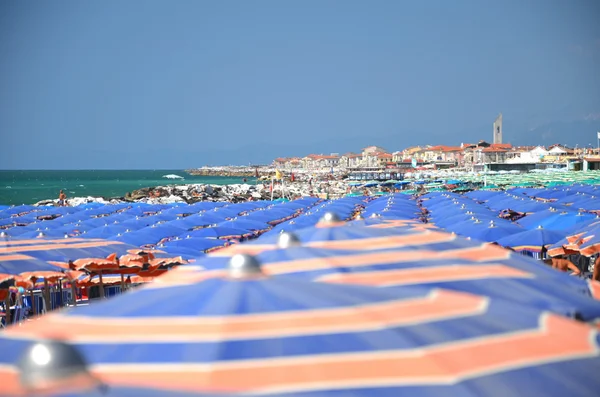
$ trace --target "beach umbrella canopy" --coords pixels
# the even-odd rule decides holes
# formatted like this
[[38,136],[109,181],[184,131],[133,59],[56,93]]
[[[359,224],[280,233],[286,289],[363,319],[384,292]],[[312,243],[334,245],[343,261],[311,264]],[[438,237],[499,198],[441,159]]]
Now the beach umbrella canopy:
[[264,222],[270,224],[287,219],[293,216],[296,210],[292,209],[284,209],[280,207],[279,208],[253,212],[244,217],[245,219]]
[[600,211],[600,198],[598,197],[593,197],[585,200],[579,201],[571,205],[572,208],[576,208],[580,210],[593,211]]
[[50,393],[51,397],[142,397],[193,397],[224,397],[220,395],[180,391],[181,390],[163,389],[150,389],[142,387],[138,388],[134,387],[109,387],[101,384],[97,386],[93,385],[88,388],[74,388],[77,390],[65,391],[69,386],[60,384],[60,390],[55,393]]
[[135,216],[131,214],[127,214],[127,212],[121,212],[117,213],[115,213],[103,218],[108,222],[106,223],[113,223],[117,222],[118,223],[128,221],[128,220],[135,219]]
[[239,218],[232,220],[219,223],[217,226],[236,228],[241,229],[245,229],[255,231],[262,231],[270,229],[272,226],[266,223],[258,221],[247,220],[243,218]]
[[[594,374],[600,362],[599,337],[589,325],[506,301],[436,288],[408,287],[392,290],[346,285],[330,285],[283,277],[264,277],[254,259],[242,256],[233,259],[228,276],[192,281],[183,277],[161,285],[157,283],[93,305],[59,313],[4,332],[0,338],[0,382],[6,392],[20,392],[19,376],[30,351],[39,343],[47,345],[46,335],[65,341],[80,354],[90,373],[109,387],[133,387],[141,385],[158,389],[265,394],[315,395],[349,393],[354,396],[401,395],[505,396],[509,394],[589,396],[600,387],[600,380]],[[58,362],[52,369],[61,369]]]
[[254,233],[247,229],[238,228],[221,226],[216,226],[214,227],[210,227],[184,232],[178,236],[182,238],[189,237],[216,238],[240,238],[251,235]]
[[187,229],[191,229],[199,227],[205,227],[226,221],[226,215],[210,211],[212,212],[201,213],[196,215],[192,215],[187,217],[174,220],[168,223],[169,224]]
[[[382,240],[380,232],[372,233],[370,238],[313,242],[279,249],[269,245],[239,244],[216,252],[211,256],[195,263],[203,269],[218,272],[225,268],[230,256],[238,252],[253,252],[263,264],[264,271],[272,275],[295,276],[314,281],[327,281],[338,282],[347,275],[347,281],[365,276],[367,282],[373,278],[378,280],[378,286],[392,286],[419,285],[452,289],[515,301],[523,305],[531,305],[560,314],[592,321],[600,317],[600,301],[592,299],[589,285],[583,280],[574,278],[545,266],[540,266],[538,262],[498,247],[467,240],[445,233],[436,233],[396,228],[380,231],[388,234],[401,233],[396,240]],[[377,245],[385,251],[367,250],[370,245]],[[337,236],[341,236],[346,227],[340,227]],[[381,272],[369,277],[363,272]],[[369,235],[369,231],[363,230],[363,236]]]
[[48,238],[58,238],[65,237],[65,235],[68,235],[68,232],[56,229],[39,230],[30,231],[23,233],[18,234],[18,238],[23,239]]
[[555,212],[549,211],[544,211],[522,218],[517,222],[527,229],[533,229],[541,226],[545,229],[554,230],[563,230],[572,227],[576,225],[596,218],[594,214],[581,213],[570,211]]
[[596,226],[586,231],[586,233],[582,235],[581,239],[578,243],[579,247],[578,248],[581,254],[586,256],[590,256],[595,254],[600,253],[600,226]]
[[16,215],[29,213],[35,211],[37,211],[41,208],[31,205],[21,205],[17,206],[14,206],[0,211],[0,218],[5,218],[10,217]]
[[552,230],[547,230],[539,226],[537,229],[527,230],[511,235],[507,236],[501,239],[497,240],[498,244],[505,247],[509,247],[517,251],[524,251],[541,252],[542,248],[546,247],[558,242],[564,237],[564,233]]
[[478,220],[485,223],[489,224],[490,221],[499,221],[500,219],[489,211],[487,213],[483,212],[475,213],[468,211],[472,213],[460,213],[450,216],[446,217],[442,216],[432,216],[431,220],[435,225],[439,227],[452,229],[456,225],[463,222],[473,221]]
[[507,222],[495,222],[491,221],[486,227],[476,227],[469,229],[463,229],[460,234],[467,237],[487,242],[496,242],[500,239],[524,231],[520,227]]
[[0,255],[6,255],[21,254],[47,261],[67,262],[71,260],[76,260],[82,258],[103,258],[113,254],[122,255],[127,254],[131,250],[139,251],[139,248],[119,241],[112,241],[100,239],[66,238],[60,239],[14,239],[0,240]]
[[121,225],[129,228],[133,230],[138,230],[152,225],[158,222],[160,220],[155,219],[151,216],[144,216],[140,217],[136,216],[130,219],[120,222]]
[[192,248],[173,246],[168,246],[158,245],[159,250],[170,256],[178,256],[182,258],[191,262],[195,261],[198,258],[205,256],[205,253]]
[[64,269],[44,261],[28,255],[11,253],[13,254],[8,254],[0,255],[0,283],[17,277],[28,279],[33,277],[38,278],[45,278],[64,277]]
[[192,250],[197,253],[202,253],[218,248],[224,247],[227,243],[223,240],[211,238],[192,237],[188,238],[180,238],[166,242],[158,248],[162,250],[164,245],[164,250],[168,250],[172,248],[177,247],[184,248]]
[[80,223],[83,227],[84,226],[100,227],[108,225],[111,221],[108,219],[111,217],[102,217],[100,218],[93,218],[85,220]]
[[[129,232],[117,234],[108,238],[111,240],[120,242],[137,247],[146,247],[155,245],[159,243],[170,235],[159,230],[157,231],[151,230],[152,228],[148,227],[145,228]],[[176,237],[175,235],[170,237]]]
[[95,238],[104,239],[109,238],[116,235],[120,233],[124,233],[130,231],[129,227],[118,224],[111,224],[93,229],[80,235],[83,238]]

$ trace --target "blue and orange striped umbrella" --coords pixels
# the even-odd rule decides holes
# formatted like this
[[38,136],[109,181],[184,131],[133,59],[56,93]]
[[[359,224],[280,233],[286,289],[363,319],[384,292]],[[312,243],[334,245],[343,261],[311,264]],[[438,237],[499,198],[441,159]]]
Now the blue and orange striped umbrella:
[[46,337],[68,341],[84,355],[92,374],[110,387],[129,387],[170,388],[183,391],[244,393],[254,395],[289,394],[307,396],[337,395],[370,396],[410,395],[415,396],[447,395],[458,396],[552,395],[593,396],[600,386],[600,379],[595,375],[600,362],[600,340],[595,329],[584,323],[502,300],[442,289],[413,287],[390,290],[369,287],[315,283],[287,277],[264,277],[247,257],[236,257],[228,275],[194,282],[182,278],[178,284],[156,284],[98,304],[52,315],[5,332],[0,339],[0,384],[7,385],[8,391],[18,392],[18,362],[28,346]]
[[0,283],[7,280],[18,278],[28,279],[33,277],[36,278],[48,278],[65,277],[61,268],[39,259],[19,253],[10,253],[8,254],[0,254]]
[[68,262],[70,260],[93,257],[95,258],[108,256],[112,254],[122,255],[129,253],[130,250],[139,250],[139,248],[122,242],[99,239],[69,238],[63,238],[59,239],[14,239],[0,240],[0,255],[18,254],[22,254],[43,260],[50,261]]
[[600,298],[598,285],[576,278],[542,265],[538,262],[496,246],[467,240],[454,235],[434,230],[395,227],[391,228],[353,227],[340,226],[336,223],[333,227],[308,228],[295,233],[299,246],[280,249],[271,237],[262,242],[235,245],[216,252],[196,262],[196,269],[209,270],[217,273],[226,267],[229,257],[237,253],[255,254],[264,263],[265,271],[273,275],[290,275],[316,281],[347,282],[362,282],[380,286],[395,286],[416,285],[445,288],[509,300],[572,317],[579,317],[589,321],[600,319],[600,302],[592,297]]
[[505,247],[510,247],[516,251],[520,251],[541,252],[543,248],[556,243],[564,237],[564,234],[558,231],[552,230],[547,230],[541,227],[534,229],[530,229],[502,238],[497,241],[498,244]]

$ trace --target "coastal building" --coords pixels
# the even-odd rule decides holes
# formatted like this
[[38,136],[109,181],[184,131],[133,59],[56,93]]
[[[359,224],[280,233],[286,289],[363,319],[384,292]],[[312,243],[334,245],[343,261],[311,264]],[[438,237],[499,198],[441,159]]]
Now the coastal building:
[[541,162],[548,152],[543,146],[522,146],[518,147],[514,147],[507,152],[506,163],[537,163]]
[[[408,160],[409,162],[412,161],[413,157],[418,157],[417,154],[418,153],[422,150],[422,147],[418,146],[413,146],[415,147],[410,147],[405,149],[402,151],[401,160],[402,161]],[[401,161],[397,161],[395,162],[399,162]]]
[[403,151],[396,151],[392,153],[392,161],[395,163],[399,163],[403,161]]
[[481,165],[489,163],[503,163],[510,157],[508,155],[512,148],[512,144],[494,143],[491,144],[485,141],[481,141],[474,145],[469,144],[463,148],[463,153],[464,165],[468,168],[474,169],[474,165]]
[[318,160],[320,159],[320,155],[314,154],[309,154],[301,159],[302,164],[302,168],[308,170],[313,170],[318,168]]
[[362,156],[362,160],[360,166],[368,168],[374,168],[381,167],[381,164],[388,161],[388,154],[390,162],[392,158],[392,155],[386,152],[368,151],[363,151]]
[[362,149],[363,156],[366,153],[387,153],[387,150],[381,147],[377,146],[369,146]]
[[279,168],[285,168],[288,160],[287,158],[276,158],[273,162],[272,164],[274,168],[278,169]]
[[418,168],[428,169],[433,168],[437,169],[459,167],[463,169],[479,171],[494,165],[493,169],[503,169],[499,164],[507,164],[507,169],[524,170],[532,167],[520,165],[549,166],[555,166],[559,167],[568,164],[570,169],[583,169],[584,157],[591,158],[588,168],[594,167],[593,154],[594,148],[579,148],[571,149],[563,145],[553,145],[548,148],[541,146],[520,146],[514,147],[509,143],[503,143],[502,113],[494,120],[494,133],[492,143],[482,140],[475,144],[469,143],[462,143],[458,146],[436,145],[418,146],[410,147],[390,153],[384,148],[374,145],[363,148],[360,153],[349,152],[340,156],[338,153],[324,154],[310,154],[301,158],[276,158],[272,165],[278,169],[330,170],[331,169],[344,170],[348,172],[381,172],[393,170],[407,170],[412,168],[415,162]]
[[484,164],[489,163],[504,163],[507,159],[507,155],[510,149],[510,147],[506,145],[502,144],[493,144],[488,147],[481,150],[482,156],[482,161]]
[[340,167],[345,168],[359,168],[362,160],[362,154],[350,153],[343,154],[340,158]]
[[340,156],[336,154],[331,154],[329,155],[321,155],[321,156],[318,160],[318,166],[321,168],[325,168],[338,167],[340,162]]
[[388,167],[394,165],[393,160],[393,155],[389,153],[378,153],[377,156],[377,166],[381,167],[382,168],[390,168]]

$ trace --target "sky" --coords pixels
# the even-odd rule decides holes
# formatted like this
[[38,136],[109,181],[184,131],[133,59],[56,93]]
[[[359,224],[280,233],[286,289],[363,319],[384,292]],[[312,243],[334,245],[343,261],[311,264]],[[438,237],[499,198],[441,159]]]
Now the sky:
[[600,131],[600,5],[597,0],[377,0],[373,1],[333,0],[234,0],[128,0],[48,1],[0,1],[0,169],[176,169],[222,164],[265,164],[280,156],[302,156],[312,153],[343,153],[376,144],[394,152],[413,145],[469,143],[492,138],[492,123],[499,112],[503,113],[505,141],[515,144],[542,144],[597,145],[596,131]]

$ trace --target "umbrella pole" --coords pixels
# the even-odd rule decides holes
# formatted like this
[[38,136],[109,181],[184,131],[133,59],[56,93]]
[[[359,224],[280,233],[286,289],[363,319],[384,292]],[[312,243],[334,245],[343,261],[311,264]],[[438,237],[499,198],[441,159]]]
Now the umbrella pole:
[[102,272],[100,272],[99,275],[99,289],[100,299],[104,299],[105,297],[103,281]]
[[71,287],[72,299],[73,306],[77,306],[77,289],[75,284],[75,280],[73,280],[69,283],[71,283]]
[[44,299],[46,307],[46,312],[51,311],[52,309],[50,301],[50,293],[49,288],[48,281],[45,277],[44,280]]
[[6,298],[5,299],[5,306],[6,310],[5,315],[5,325],[7,326],[11,324],[10,302],[10,289],[8,289]]
[[120,278],[121,276],[121,292],[122,294],[125,290],[125,283],[124,276],[121,272]]
[[58,285],[59,299],[59,303],[60,307],[63,307],[64,305],[63,299],[63,295],[62,280],[58,280],[59,284]]
[[37,315],[37,304],[36,302],[33,288],[31,289],[30,290],[30,295],[32,307],[33,316]]

